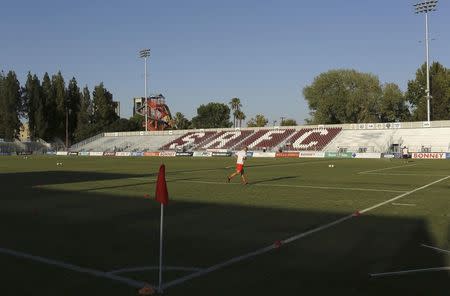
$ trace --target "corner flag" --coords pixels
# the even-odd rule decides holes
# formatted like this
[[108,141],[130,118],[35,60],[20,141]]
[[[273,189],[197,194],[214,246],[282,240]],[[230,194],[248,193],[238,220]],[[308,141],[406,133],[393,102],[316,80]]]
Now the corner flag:
[[157,180],[155,196],[156,201],[157,201],[163,205],[167,205],[169,200],[167,186],[165,178],[165,166],[163,163],[160,167]]
[[161,214],[160,221],[160,247],[159,270],[159,282],[158,289],[159,293],[163,293],[162,281],[163,259],[163,236],[164,214],[164,206],[167,205],[169,200],[167,186],[165,178],[165,165],[161,164],[158,175],[157,179],[155,195],[155,199],[160,203]]

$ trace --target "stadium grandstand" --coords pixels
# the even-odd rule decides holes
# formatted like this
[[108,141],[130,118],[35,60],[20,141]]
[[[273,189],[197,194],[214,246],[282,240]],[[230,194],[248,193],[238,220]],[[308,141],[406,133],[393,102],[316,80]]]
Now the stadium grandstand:
[[284,127],[209,129],[161,131],[103,133],[72,146],[70,150],[76,152],[87,151],[145,152],[152,151],[189,151],[222,150],[235,151],[247,145],[251,151],[314,151],[337,152],[373,152],[377,153],[394,152],[399,152],[400,147],[407,146],[411,152],[450,152],[450,121],[435,121],[433,122],[375,123],[355,124]]
[[4,141],[0,142],[0,155],[21,154],[44,154],[48,152],[53,150],[52,146],[44,141],[40,140],[38,141],[22,141],[6,142]]

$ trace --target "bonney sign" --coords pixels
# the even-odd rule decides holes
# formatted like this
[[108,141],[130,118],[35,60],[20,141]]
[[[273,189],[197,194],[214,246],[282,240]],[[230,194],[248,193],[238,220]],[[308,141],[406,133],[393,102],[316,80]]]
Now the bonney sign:
[[446,153],[444,152],[440,152],[438,153],[412,153],[412,158],[417,159],[446,159]]

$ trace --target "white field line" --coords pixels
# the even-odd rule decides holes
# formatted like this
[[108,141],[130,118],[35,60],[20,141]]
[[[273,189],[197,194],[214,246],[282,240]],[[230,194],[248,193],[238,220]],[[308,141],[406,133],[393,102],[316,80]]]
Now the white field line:
[[413,273],[426,272],[445,271],[450,271],[450,266],[448,267],[442,267],[430,268],[418,269],[399,271],[394,272],[378,273],[370,274],[371,277],[376,277],[391,276],[409,274]]
[[430,177],[443,177],[448,175],[429,174],[423,174],[405,173],[377,173],[373,172],[375,173],[365,173],[363,174],[370,175],[375,175],[392,176],[413,176]]
[[68,263],[64,262],[37,256],[4,248],[0,248],[0,253],[20,258],[23,258],[42,263],[74,271],[76,272],[88,274],[97,277],[104,278],[112,280],[123,283],[135,288],[141,288],[148,285],[147,283],[116,275],[93,269],[81,267]]
[[407,165],[397,166],[385,168],[378,169],[365,171],[358,172],[358,174],[364,174],[369,173],[382,171],[389,170],[397,168],[401,168],[414,166],[417,164],[410,164],[412,165]]
[[372,210],[382,206],[388,203],[390,203],[413,193],[426,188],[440,182],[450,178],[450,176],[446,176],[446,177],[440,179],[436,181],[429,183],[425,185],[412,190],[404,193],[400,195],[388,200],[384,202],[382,202],[366,209],[360,211],[360,213],[364,213]]
[[[359,188],[351,187],[340,187],[320,186],[300,185],[278,184],[251,184],[250,182],[249,186],[254,186],[275,187],[279,187],[302,188],[320,189],[329,190],[339,190],[362,191],[366,191],[383,192],[400,193],[404,193],[405,191],[392,190],[384,189]],[[240,185],[242,184],[234,183],[217,182],[211,181],[206,181],[184,180],[175,180],[176,182],[191,183],[207,184],[222,185]]]
[[[159,270],[159,266],[146,266],[142,267],[126,268],[123,269],[115,270],[107,272],[107,274],[116,274],[133,272],[148,271],[155,270]],[[189,271],[194,272],[202,270],[201,268],[192,267],[188,267],[168,266],[163,266],[163,270],[170,271]]]
[[421,246],[435,250],[442,253],[449,254],[450,254],[450,251],[446,250],[431,246],[423,244],[421,244]]
[[416,204],[401,203],[392,203],[392,205],[397,206],[416,206]]
[[[249,253],[236,257],[191,274],[166,283],[163,285],[163,289],[169,288],[180,284],[192,279],[199,277],[235,263],[266,253],[281,246],[281,245],[293,242],[297,240],[308,236],[344,222],[354,217],[358,217],[360,214],[353,213],[329,223],[321,226],[277,242],[280,244],[275,243],[265,247]],[[358,213],[364,213],[375,209],[381,206],[401,198],[428,187],[449,178],[450,176],[438,180],[402,194],[387,201],[378,204],[360,211]]]

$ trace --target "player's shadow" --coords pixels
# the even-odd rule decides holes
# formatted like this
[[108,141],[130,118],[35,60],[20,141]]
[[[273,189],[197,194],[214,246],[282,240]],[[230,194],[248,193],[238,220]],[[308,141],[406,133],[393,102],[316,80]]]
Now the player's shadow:
[[[100,190],[111,189],[130,188],[138,186],[147,185],[156,183],[156,178],[152,178],[147,181],[131,183],[116,185],[106,186],[83,189],[77,190],[80,192],[86,192]],[[188,178],[179,178],[167,180],[167,182],[185,181],[198,180],[198,178],[195,178],[192,177]]]
[[298,176],[285,176],[281,177],[277,177],[264,179],[252,181],[250,181],[248,185],[263,183],[273,182],[276,181],[292,179],[298,178]]

